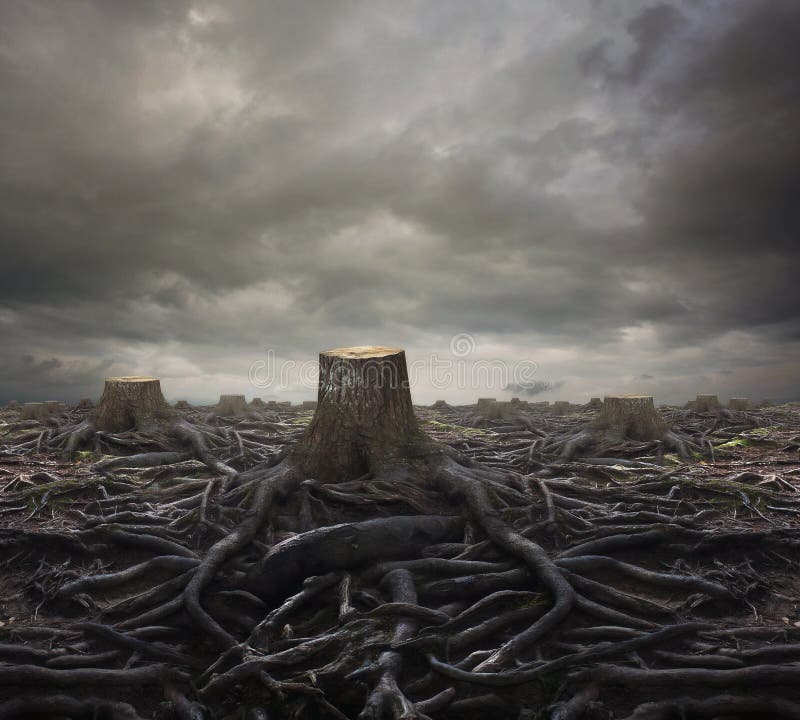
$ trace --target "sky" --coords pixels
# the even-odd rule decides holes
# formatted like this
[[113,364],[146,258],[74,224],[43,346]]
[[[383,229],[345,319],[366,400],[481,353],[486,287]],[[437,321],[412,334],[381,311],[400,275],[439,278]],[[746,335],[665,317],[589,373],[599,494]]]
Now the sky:
[[568,0],[307,1],[3,0],[0,4],[0,401],[99,397],[105,376],[157,375],[168,399],[208,403],[224,392],[296,401],[315,397],[316,353],[330,347],[377,344],[406,348],[416,402],[473,402],[479,397],[582,401],[609,393],[645,393],[670,404],[702,394],[800,400],[800,42],[800,3],[795,0]]

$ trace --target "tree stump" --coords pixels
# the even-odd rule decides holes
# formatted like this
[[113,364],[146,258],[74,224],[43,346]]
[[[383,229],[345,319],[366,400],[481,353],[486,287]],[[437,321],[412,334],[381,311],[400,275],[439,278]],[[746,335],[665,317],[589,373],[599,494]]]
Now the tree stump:
[[97,429],[111,433],[121,432],[135,428],[142,429],[154,424],[157,420],[168,417],[172,411],[163,396],[158,378],[134,376],[132,377],[119,377],[106,379],[103,393],[94,415],[94,424]]
[[698,395],[694,401],[693,410],[696,412],[714,412],[720,409],[721,405],[717,396],[718,395]]
[[571,412],[571,404],[567,401],[555,401],[552,407],[552,411],[553,415],[563,416]]
[[653,396],[637,395],[625,395],[621,396],[605,396],[598,420],[614,437],[627,438],[637,440],[654,440],[661,439],[667,430],[666,425],[654,407]]
[[213,413],[218,416],[227,417],[233,417],[245,415],[248,411],[246,400],[244,395],[236,394],[220,395],[218,403],[214,408]]
[[174,405],[175,410],[187,411],[193,408],[187,400],[178,400]]
[[477,407],[480,408],[490,405],[497,402],[496,398],[478,398],[477,403]]
[[94,404],[90,398],[81,398],[77,404],[77,409],[89,409],[94,407]]
[[599,409],[602,407],[603,403],[602,399],[598,397],[592,397],[589,401],[587,405],[588,409]]
[[450,406],[446,401],[442,400],[437,400],[431,405],[431,409],[436,410],[447,410]]
[[516,407],[509,402],[495,401],[495,402],[482,406],[481,415],[486,419],[492,420],[509,419],[515,415]]
[[44,422],[54,414],[55,410],[54,406],[46,402],[29,402],[22,405],[20,416],[20,420],[35,420],[40,422]]
[[303,401],[301,404],[301,409],[307,410],[308,409],[316,409],[318,404],[317,401]]
[[264,402],[261,397],[254,397],[251,401],[250,406],[251,404],[251,407],[261,408],[266,406]]
[[7,410],[8,409],[15,409],[13,410],[19,409],[20,405],[20,403],[16,400],[10,400],[6,405]]
[[749,398],[730,398],[728,406],[730,410],[741,411],[747,411],[749,408]]
[[396,458],[409,456],[408,446],[421,437],[411,400],[405,354],[402,349],[378,346],[359,346],[329,350],[320,353],[318,399],[315,413],[298,448],[304,470],[309,476],[325,482],[339,481],[356,478]]

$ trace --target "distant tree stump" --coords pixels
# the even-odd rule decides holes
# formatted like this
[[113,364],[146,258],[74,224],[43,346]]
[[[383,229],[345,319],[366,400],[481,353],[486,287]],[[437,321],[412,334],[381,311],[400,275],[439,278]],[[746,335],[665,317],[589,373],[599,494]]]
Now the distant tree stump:
[[772,399],[768,398],[764,398],[760,403],[760,407],[769,407],[775,405],[775,401]]
[[254,397],[251,401],[250,403],[251,407],[261,408],[266,406],[264,402],[261,397]]
[[212,411],[214,415],[225,417],[236,417],[248,414],[248,408],[244,394],[231,394],[229,395],[220,395],[219,401]]
[[567,414],[571,412],[572,408],[571,404],[567,401],[554,401],[552,408],[552,415],[562,416]]
[[103,393],[94,415],[94,426],[100,430],[113,433],[126,431],[134,428],[141,429],[150,427],[159,420],[168,417],[172,414],[172,409],[164,399],[158,378],[133,376],[110,378],[106,379]]
[[46,402],[29,402],[22,405],[20,417],[21,420],[35,420],[41,422],[45,422],[53,415],[55,410],[54,406]]
[[94,407],[94,404],[90,398],[81,398],[77,404],[77,409],[89,409]]
[[481,414],[485,419],[494,420],[498,420],[511,419],[517,412],[517,408],[509,402],[497,401],[493,403],[483,406]]
[[317,401],[303,401],[301,404],[301,409],[316,409],[318,404]]
[[698,395],[695,400],[692,409],[696,412],[702,413],[703,412],[714,412],[721,409],[721,405],[717,396],[718,395]]
[[404,351],[397,348],[377,346],[358,346],[324,351],[319,354],[319,379],[317,409],[298,447],[304,472],[309,476],[324,481],[352,479],[394,459],[408,457],[408,445],[422,436],[413,410]]
[[477,403],[477,407],[480,408],[490,405],[497,402],[496,398],[478,398]]
[[178,400],[174,405],[175,410],[185,411],[190,410],[193,408],[187,400]]
[[749,398],[730,398],[728,406],[730,410],[741,411],[747,411],[749,408]]
[[446,401],[442,400],[437,400],[431,405],[431,409],[436,410],[445,410],[451,407]]
[[20,403],[16,400],[11,400],[6,404],[6,408],[11,409],[19,409],[20,405]]
[[656,410],[652,396],[640,395],[627,395],[623,396],[605,396],[598,420],[612,436],[637,440],[656,440],[663,437],[667,429],[664,422]]
[[603,403],[602,399],[599,397],[592,397],[587,404],[588,409],[599,409],[602,407]]

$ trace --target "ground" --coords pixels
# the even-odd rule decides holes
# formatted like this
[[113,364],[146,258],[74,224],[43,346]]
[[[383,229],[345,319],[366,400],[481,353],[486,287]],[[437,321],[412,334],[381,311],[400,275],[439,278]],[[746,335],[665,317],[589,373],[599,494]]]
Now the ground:
[[[466,475],[485,478],[478,490],[489,500],[488,518],[477,518],[466,503],[422,475],[397,478],[366,476],[337,484],[281,477],[281,462],[314,413],[293,407],[214,421],[217,457],[240,473],[235,479],[217,477],[207,464],[191,459],[157,467],[104,469],[107,455],[84,451],[72,459],[37,451],[38,432],[55,432],[51,426],[18,425],[15,409],[0,412],[0,717],[219,718],[306,717],[482,717],[513,718],[800,717],[800,457],[800,406],[788,404],[734,416],[701,415],[668,407],[660,411],[666,420],[694,438],[700,450],[687,460],[641,443],[624,443],[602,458],[564,459],[541,452],[549,438],[563,436],[591,421],[594,411],[583,407],[561,417],[522,403],[509,418],[485,419],[475,407],[415,408],[423,430],[448,449]],[[570,587],[569,606],[555,614],[560,600],[545,578],[550,566]],[[115,455],[145,450],[119,435]],[[187,419],[208,424],[207,409],[186,410]],[[532,548],[544,550],[545,566],[531,559]]]

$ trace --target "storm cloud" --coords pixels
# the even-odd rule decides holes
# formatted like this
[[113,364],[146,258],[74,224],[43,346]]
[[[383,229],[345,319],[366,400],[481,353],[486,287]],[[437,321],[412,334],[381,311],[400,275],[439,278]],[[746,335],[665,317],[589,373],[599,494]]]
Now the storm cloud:
[[[622,391],[652,392],[660,401],[679,402],[700,392],[787,398],[797,397],[800,324],[799,258],[800,128],[800,5],[793,0],[692,0],[635,4],[619,0],[557,2],[331,2],[315,3],[6,0],[0,8],[0,400],[97,397],[104,375],[158,374],[168,397],[209,400],[222,391],[297,399],[313,397],[313,381],[297,368],[325,347],[371,343],[403,345],[412,359],[536,366],[525,385],[561,377],[543,396],[583,402],[590,396]],[[438,382],[422,373],[414,397],[466,402],[517,382],[512,376],[495,388]],[[283,380],[253,389],[251,367],[261,361]],[[465,332],[473,339],[468,355],[454,355],[450,339]]]

